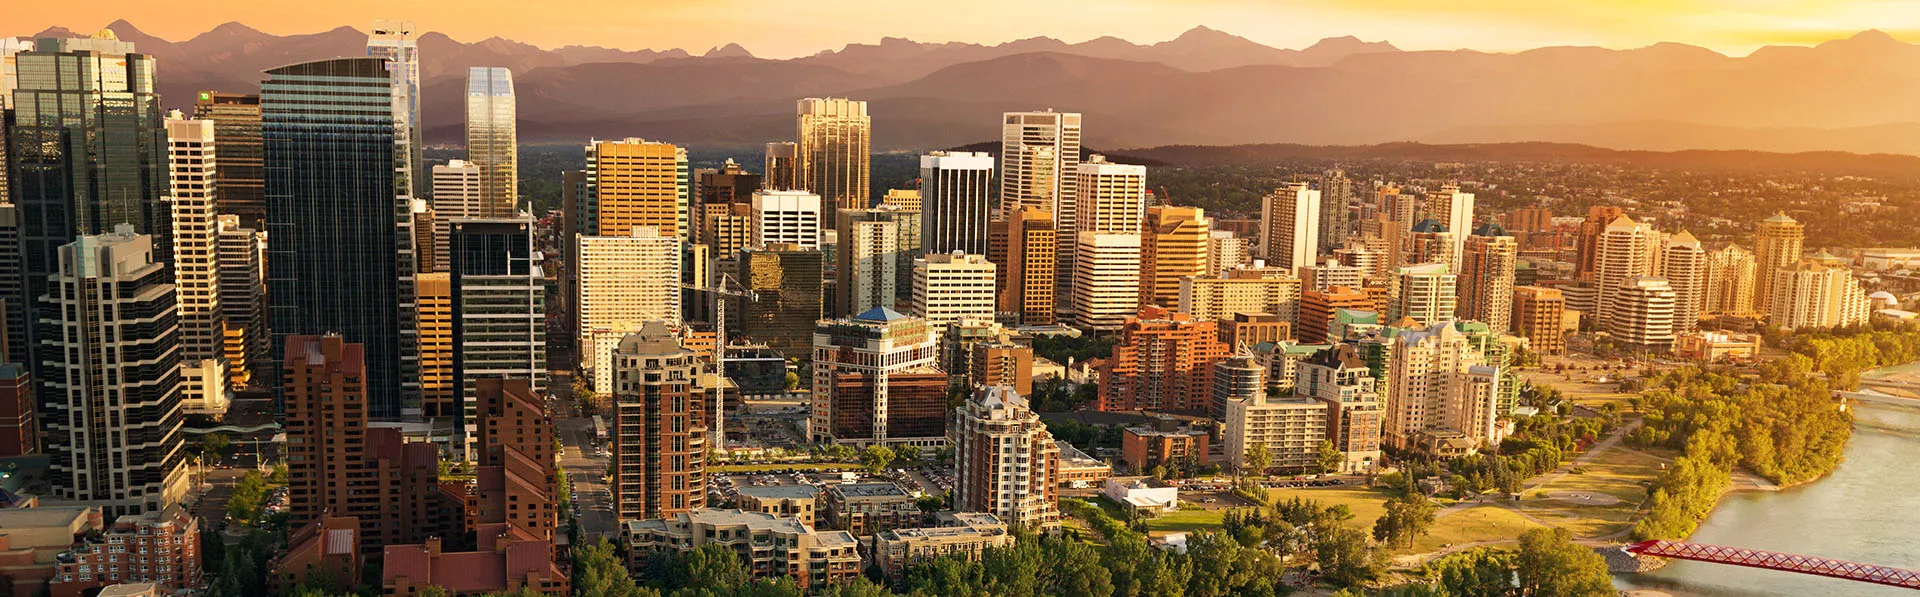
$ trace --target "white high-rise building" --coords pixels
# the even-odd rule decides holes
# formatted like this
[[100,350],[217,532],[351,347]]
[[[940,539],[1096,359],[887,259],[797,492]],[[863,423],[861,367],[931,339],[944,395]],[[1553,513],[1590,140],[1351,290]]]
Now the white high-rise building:
[[917,213],[884,204],[871,209],[843,209],[839,212],[835,303],[838,314],[849,315],[863,313],[875,307],[893,307],[900,296],[901,287],[911,287],[912,256],[916,253],[917,244],[908,245],[916,237],[920,221]]
[[1237,237],[1232,231],[1213,230],[1209,232],[1208,245],[1208,275],[1215,277],[1222,276],[1226,272],[1252,262],[1247,239]]
[[1139,306],[1141,239],[1139,234],[1124,234],[1081,231],[1076,238],[1077,253],[1071,302],[1074,321],[1077,326],[1102,332],[1116,331],[1123,327],[1127,318],[1137,313]]
[[1457,185],[1444,185],[1439,192],[1432,192],[1427,195],[1425,205],[1426,217],[1438,220],[1445,225],[1447,230],[1454,233],[1452,253],[1454,260],[1451,264],[1458,272],[1463,265],[1458,261],[1464,254],[1464,246],[1467,233],[1473,229],[1475,194],[1461,192]]
[[218,358],[223,354],[224,324],[220,303],[215,173],[216,155],[212,121],[183,119],[177,111],[166,121],[172,207],[176,287],[178,295],[181,358],[186,362]]
[[801,250],[818,250],[821,246],[822,197],[809,191],[763,190],[754,193],[752,200],[752,231],[751,242],[754,247],[766,247],[776,244],[794,244]]
[[1446,263],[1429,263],[1400,268],[1393,273],[1389,280],[1387,324],[1409,317],[1423,325],[1452,320],[1456,311],[1457,279]]
[[1501,378],[1499,366],[1490,365],[1468,336],[1457,330],[1453,321],[1439,321],[1395,335],[1388,348],[1386,403],[1381,433],[1386,443],[1399,449],[1443,453],[1493,448],[1504,438],[1504,427],[1499,423],[1498,406]]
[[449,267],[450,235],[453,220],[485,217],[483,178],[487,172],[478,164],[462,160],[451,160],[446,164],[437,164],[431,167],[432,196],[430,202],[432,209],[431,227],[432,231],[431,266],[421,269],[433,272],[447,272]]
[[1838,327],[1865,323],[1869,316],[1869,302],[1858,281],[1847,267],[1823,261],[1817,257],[1802,260],[1793,266],[1774,270],[1768,289],[1774,294],[1767,303],[1772,309],[1769,315],[1769,325],[1793,329]]
[[1709,256],[1702,243],[1685,230],[1667,239],[1662,253],[1660,275],[1667,279],[1675,294],[1674,321],[1675,334],[1685,334],[1698,328],[1700,317],[1706,310],[1706,301],[1709,283]]
[[466,159],[481,169],[479,211],[470,217],[504,218],[514,216],[518,201],[517,166],[517,114],[515,94],[511,71],[502,67],[469,67],[467,82],[466,123]]
[[1654,276],[1634,276],[1616,289],[1613,300],[1613,311],[1606,319],[1606,328],[1615,343],[1623,348],[1637,352],[1664,353],[1670,350],[1675,339],[1676,325],[1676,293],[1667,279]]
[[1320,239],[1321,203],[1321,191],[1310,189],[1306,183],[1292,183],[1269,194],[1262,202],[1263,254],[1269,266],[1290,269],[1316,263]]
[[175,287],[164,264],[154,262],[151,236],[134,233],[131,224],[118,224],[112,234],[83,236],[59,249],[59,270],[52,278],[41,322],[44,362],[43,437],[52,462],[47,478],[57,499],[87,502],[115,516],[158,511],[180,502],[189,489],[180,410],[180,358]]
[[661,235],[656,228],[634,227],[628,236],[581,236],[576,238],[579,266],[576,305],[578,312],[580,360],[583,367],[595,371],[595,392],[612,392],[611,368],[594,366],[627,334],[638,330],[641,324],[648,321],[665,321],[677,326],[681,316],[681,266],[680,243],[678,237]]
[[914,261],[912,313],[924,319],[936,337],[943,335],[947,326],[964,318],[992,319],[995,312],[995,286],[997,267],[981,255],[966,254],[956,251],[951,253],[931,253]]
[[1660,236],[1651,225],[1637,222],[1626,216],[1620,216],[1608,224],[1596,240],[1595,259],[1596,320],[1604,329],[1610,317],[1619,312],[1618,298],[1626,285],[1634,278],[1654,275],[1660,248]]
[[986,255],[989,217],[994,208],[994,158],[987,153],[937,151],[920,157],[921,189],[921,249],[928,254],[956,251],[977,255]]
[[1073,239],[1077,229],[1073,203],[1076,199],[1081,148],[1082,116],[1078,113],[1065,113],[1049,111],[1003,113],[1001,160],[1001,216],[1006,216],[1027,205],[1052,213],[1055,227],[1059,233],[1061,258],[1056,260],[1055,297],[1060,311],[1068,311],[1073,274],[1071,252],[1075,250]]

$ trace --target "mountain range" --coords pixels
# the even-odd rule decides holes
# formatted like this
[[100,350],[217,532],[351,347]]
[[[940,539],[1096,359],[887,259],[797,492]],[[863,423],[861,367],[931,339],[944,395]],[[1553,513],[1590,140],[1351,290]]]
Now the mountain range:
[[[1566,46],[1507,53],[1401,50],[1390,44],[1336,36],[1299,50],[1274,48],[1202,26],[1164,43],[1138,44],[1110,37],[1074,43],[1039,37],[994,45],[916,42],[895,37],[792,59],[760,59],[738,43],[695,53],[681,49],[633,51],[579,46],[545,49],[497,37],[470,43],[432,32],[420,36],[424,117],[430,142],[459,142],[466,66],[505,66],[515,71],[522,142],[578,142],[590,137],[642,136],[692,145],[742,147],[793,137],[793,100],[828,95],[868,100],[875,120],[873,145],[882,150],[944,147],[997,137],[1000,112],[1048,108],[1085,113],[1086,145],[1104,147],[1278,143],[1348,145],[1409,141],[1434,143],[1565,142],[1624,149],[1747,149],[1790,152],[1826,150],[1920,154],[1920,48],[1875,30],[1811,46],[1768,46],[1741,58],[1674,42],[1627,50]],[[255,91],[263,69],[300,61],[364,53],[365,34],[348,26],[311,34],[274,36],[231,22],[185,41],[165,41],[119,20],[107,28],[158,59],[160,90],[167,105],[179,108],[200,90]],[[73,35],[58,27],[35,36]]]

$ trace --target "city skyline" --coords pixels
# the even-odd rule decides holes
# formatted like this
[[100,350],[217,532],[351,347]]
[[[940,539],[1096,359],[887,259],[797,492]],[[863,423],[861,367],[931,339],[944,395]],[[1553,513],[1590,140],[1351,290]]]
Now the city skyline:
[[[941,19],[923,19],[872,0],[858,0],[844,10],[808,14],[782,10],[774,0],[728,0],[719,6],[678,0],[642,3],[591,2],[603,17],[583,24],[569,11],[551,11],[533,4],[483,0],[462,11],[446,11],[431,2],[346,0],[294,9],[230,2],[187,13],[161,5],[125,2],[92,4],[92,12],[76,15],[76,7],[46,4],[15,7],[14,21],[32,29],[5,33],[26,36],[56,25],[83,33],[123,19],[155,36],[181,41],[233,21],[273,35],[317,34],[316,23],[360,28],[369,16],[413,20],[466,43],[497,37],[550,49],[571,45],[594,46],[631,51],[683,49],[696,55],[734,43],[761,57],[794,58],[895,37],[930,43],[999,44],[1042,36],[1077,43],[1112,36],[1142,45],[1168,41],[1195,27],[1209,27],[1277,48],[1304,48],[1323,38],[1353,36],[1413,50],[1471,49],[1496,53],[1565,45],[1630,49],[1666,42],[1701,46],[1734,57],[1771,45],[1810,45],[1876,29],[1900,38],[1920,40],[1920,5],[1883,0],[1739,2],[1734,0],[1689,0],[1682,2],[1619,0],[1542,7],[1517,0],[1434,3],[1415,0],[1307,0],[1276,6],[1251,0],[1060,0],[1040,4],[990,0]],[[1010,10],[1048,18],[1001,19]],[[708,18],[717,12],[730,15],[725,21]]]

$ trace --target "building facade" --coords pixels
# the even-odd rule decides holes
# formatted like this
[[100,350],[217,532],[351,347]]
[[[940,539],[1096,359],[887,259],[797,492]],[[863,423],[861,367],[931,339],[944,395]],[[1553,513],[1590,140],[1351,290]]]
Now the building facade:
[[1114,345],[1112,356],[1100,365],[1099,395],[1094,408],[1103,411],[1121,411],[1140,410],[1202,413],[1210,411],[1212,389],[1211,383],[1214,365],[1229,355],[1229,347],[1220,340],[1216,322],[1148,305],[1127,321]]
[[982,387],[955,414],[956,427],[954,509],[963,512],[983,512],[995,515],[1009,524],[1037,530],[1049,530],[1059,526],[1058,491],[1059,450],[1037,414],[1032,411],[1026,399],[1008,387]]
[[820,321],[813,335],[812,405],[809,424],[812,441],[835,441],[861,446],[872,444],[944,445],[946,438],[945,405],[946,375],[936,367],[939,343],[926,320],[880,307],[852,318]]
[[1306,183],[1292,183],[1269,194],[1262,202],[1263,242],[1264,250],[1262,254],[1271,266],[1289,270],[1316,263],[1320,241],[1321,191],[1310,189]]
[[821,196],[821,213],[836,213],[839,208],[863,208],[868,206],[871,195],[871,122],[866,102],[841,98],[808,98],[799,100],[797,114],[797,159],[795,165],[798,187]]
[[989,214],[995,211],[994,158],[986,153],[936,151],[920,157],[921,197],[921,249],[929,255],[957,251],[979,255],[987,254]]
[[466,161],[475,164],[480,170],[478,212],[471,217],[505,218],[514,216],[518,206],[517,112],[515,91],[511,71],[503,67],[476,67],[468,68],[467,78],[465,114]]
[[705,508],[708,478],[705,472],[709,411],[705,408],[708,392],[700,384],[701,365],[693,351],[683,347],[665,323],[655,321],[624,337],[612,355],[615,369],[611,501],[617,519],[655,519]]

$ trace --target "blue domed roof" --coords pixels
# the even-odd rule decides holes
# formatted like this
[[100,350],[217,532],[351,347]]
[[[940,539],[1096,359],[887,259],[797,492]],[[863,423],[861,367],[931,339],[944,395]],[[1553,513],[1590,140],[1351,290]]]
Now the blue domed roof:
[[1448,232],[1447,227],[1436,220],[1429,218],[1420,221],[1412,227],[1411,232],[1418,233],[1427,233]]
[[881,322],[887,322],[904,319],[910,317],[885,307],[875,307],[867,311],[856,316],[855,319],[859,320]]

